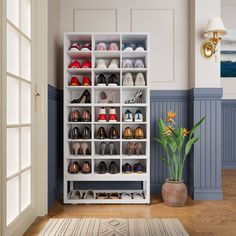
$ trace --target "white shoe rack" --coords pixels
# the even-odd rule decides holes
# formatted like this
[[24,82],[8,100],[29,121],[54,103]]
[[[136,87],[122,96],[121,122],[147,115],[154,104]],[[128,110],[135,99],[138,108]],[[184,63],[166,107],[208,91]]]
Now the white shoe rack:
[[[149,37],[148,33],[76,33],[64,33],[64,203],[71,204],[106,204],[150,204],[150,110],[149,71]],[[103,185],[102,189],[94,188],[95,194],[100,192],[115,193],[113,192],[121,193],[125,192],[129,193],[142,192],[144,197],[143,199],[73,199],[70,198],[72,192],[78,190],[85,194],[86,189],[79,189],[78,185],[82,182],[95,182],[99,186],[99,182],[112,181],[113,189],[108,189]],[[131,72],[134,79],[137,72],[143,72],[146,81],[146,85],[141,87],[133,86],[122,86],[123,82],[122,77],[127,72]],[[113,87],[108,86],[104,87],[100,87],[96,86],[96,79],[101,72],[106,76],[115,73],[119,81],[119,86]],[[120,168],[119,174],[100,174],[96,173],[96,167],[100,161],[105,161],[109,168],[109,162],[114,160]],[[97,122],[98,116],[98,112],[101,107],[106,107],[107,117],[109,116],[109,108],[116,108],[118,121],[113,123],[108,121],[105,123]],[[90,128],[91,132],[91,139],[87,140],[73,140],[69,139],[70,128],[79,127],[80,133],[85,126]],[[77,161],[81,167],[84,161],[88,161],[91,165],[91,174],[83,174],[80,172],[76,174],[69,174],[68,168],[71,161]],[[109,127],[114,126],[118,131],[120,136],[119,139],[97,139],[96,135],[97,129],[102,126],[105,128],[108,136]],[[90,122],[69,122],[70,111],[79,110],[80,114],[84,110],[89,110],[92,118]],[[144,131],[145,135],[144,139],[123,139],[122,136],[125,127],[131,127],[134,133],[136,127],[141,127]],[[119,154],[113,155],[100,155],[98,151],[100,142],[114,142],[117,150]],[[71,145],[72,142],[85,142],[89,143],[90,149],[90,154],[85,156],[81,154],[75,156]],[[124,122],[123,117],[126,109],[130,109],[134,116],[135,110],[140,109],[143,115],[143,122]],[[114,58],[119,59],[119,69],[100,69],[96,68],[96,59],[100,58],[105,59],[108,64]],[[117,95],[117,102],[105,104],[98,103],[99,95],[101,91],[115,91]],[[91,42],[92,48],[90,52],[69,52],[72,42]],[[130,163],[132,167],[136,163],[141,163],[144,167],[144,172],[141,174],[134,173],[126,174],[122,172],[122,166],[126,163]],[[92,69],[68,69],[68,65],[72,62],[73,59],[77,59],[81,62],[87,60],[91,60],[92,65]],[[126,149],[128,142],[136,143],[141,141],[142,147],[142,152],[140,156],[134,155],[128,156]],[[91,79],[91,86],[69,86],[70,79],[74,74],[79,78],[81,83],[83,76],[89,76]],[[122,47],[123,43],[140,43],[141,41],[145,46],[145,50],[141,52],[136,51],[126,52],[122,51]],[[123,60],[127,58],[135,62],[135,59],[142,59],[145,64],[145,68],[122,68]],[[105,42],[108,47],[110,43],[114,42],[118,43],[119,51],[96,51],[96,45],[100,42]],[[88,89],[91,95],[91,104],[83,103],[73,104],[69,103],[74,99],[79,98],[85,89]],[[143,92],[143,103],[126,104],[124,100],[131,99],[139,89]],[[127,190],[126,182],[134,182],[139,182],[140,189],[131,189]],[[117,185],[118,180],[122,182],[123,188],[115,189]],[[87,189],[90,189],[89,183]]]

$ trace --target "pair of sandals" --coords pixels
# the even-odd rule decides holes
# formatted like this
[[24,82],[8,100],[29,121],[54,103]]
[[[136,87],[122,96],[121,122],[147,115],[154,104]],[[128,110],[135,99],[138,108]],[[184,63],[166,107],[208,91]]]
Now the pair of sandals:
[[129,200],[133,199],[136,200],[145,199],[144,195],[143,194],[138,192],[133,193],[129,193],[123,192],[125,193],[121,193],[121,199],[124,200]]
[[93,190],[88,190],[84,193],[81,191],[77,189],[75,190],[73,190],[70,194],[69,198],[72,199],[95,199],[96,195]]
[[145,65],[143,60],[141,59],[136,59],[134,63],[134,66],[132,60],[130,59],[124,59],[123,62],[123,68],[145,68]]

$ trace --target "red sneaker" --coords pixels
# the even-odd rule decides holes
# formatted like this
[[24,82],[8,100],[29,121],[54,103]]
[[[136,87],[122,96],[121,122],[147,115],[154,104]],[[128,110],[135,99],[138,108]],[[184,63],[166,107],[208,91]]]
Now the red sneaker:
[[80,68],[81,67],[79,61],[77,60],[73,60],[69,66],[67,67],[70,68]]
[[99,122],[106,122],[106,109],[105,108],[101,108],[99,111],[98,123]]
[[116,109],[114,108],[110,108],[109,115],[109,120],[108,118],[109,122],[117,122],[117,120]]
[[91,86],[91,81],[89,77],[85,76],[83,78],[83,86]]
[[85,61],[82,65],[81,67],[84,68],[91,68],[91,62],[89,61]]
[[72,76],[74,77],[71,77],[71,80],[69,85],[72,86],[80,86],[81,84],[79,80],[76,76]]

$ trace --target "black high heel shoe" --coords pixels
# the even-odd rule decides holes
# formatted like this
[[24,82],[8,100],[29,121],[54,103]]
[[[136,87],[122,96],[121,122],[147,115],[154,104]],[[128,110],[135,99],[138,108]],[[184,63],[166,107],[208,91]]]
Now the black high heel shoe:
[[132,99],[124,101],[126,102],[124,103],[142,103],[142,99],[143,93],[141,90],[138,90],[136,94]]
[[86,89],[80,97],[80,98],[72,100],[71,103],[91,103],[90,94],[90,92]]

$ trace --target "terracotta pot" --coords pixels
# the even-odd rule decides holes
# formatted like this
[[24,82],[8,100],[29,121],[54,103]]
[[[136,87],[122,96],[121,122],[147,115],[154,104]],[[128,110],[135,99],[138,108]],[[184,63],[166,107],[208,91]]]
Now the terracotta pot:
[[162,190],[162,196],[165,203],[166,204],[169,206],[178,206],[176,207],[184,206],[187,199],[187,188],[185,184],[181,181],[169,181],[168,178],[164,184],[163,183]]

